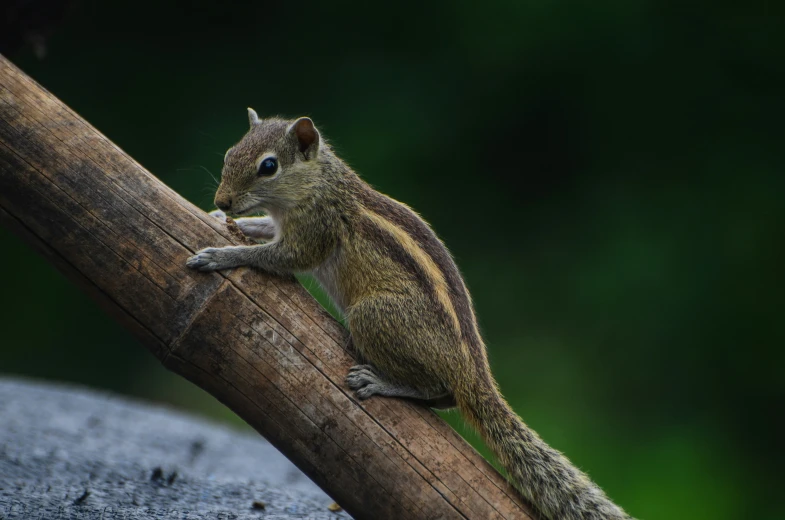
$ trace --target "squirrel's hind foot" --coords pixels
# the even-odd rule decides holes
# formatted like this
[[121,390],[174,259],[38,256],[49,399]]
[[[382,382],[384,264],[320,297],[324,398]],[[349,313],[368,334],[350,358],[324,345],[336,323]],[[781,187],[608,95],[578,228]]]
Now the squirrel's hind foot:
[[379,374],[373,366],[368,364],[352,366],[349,370],[346,381],[350,389],[354,390],[359,399],[364,400],[374,395],[389,397],[395,397],[408,398],[423,401],[428,405],[440,408],[448,408],[455,405],[450,394],[446,392],[432,392],[389,381]]

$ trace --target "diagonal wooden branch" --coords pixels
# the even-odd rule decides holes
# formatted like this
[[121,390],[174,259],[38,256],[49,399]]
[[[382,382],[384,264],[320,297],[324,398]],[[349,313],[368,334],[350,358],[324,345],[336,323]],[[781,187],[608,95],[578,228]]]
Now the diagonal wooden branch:
[[375,398],[359,403],[342,381],[353,360],[343,348],[347,334],[296,281],[245,269],[203,275],[185,268],[185,259],[199,248],[237,243],[226,227],[173,192],[53,96],[0,55],[0,222],[15,231],[136,335],[165,366],[214,395],[255,428],[355,517],[379,519],[536,518],[501,476],[483,458],[432,411],[401,400]]

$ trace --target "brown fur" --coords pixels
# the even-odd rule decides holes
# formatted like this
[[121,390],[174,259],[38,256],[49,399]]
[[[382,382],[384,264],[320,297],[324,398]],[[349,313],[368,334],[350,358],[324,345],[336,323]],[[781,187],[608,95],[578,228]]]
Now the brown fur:
[[[485,347],[479,333],[471,299],[453,258],[428,225],[408,207],[375,191],[334,154],[309,120],[286,121],[279,119],[255,120],[251,113],[252,130],[227,153],[222,181],[215,198],[218,204],[243,214],[265,210],[276,224],[275,238],[267,244],[203,250],[189,260],[190,267],[209,270],[248,265],[279,273],[312,272],[346,315],[355,350],[372,366],[355,367],[347,379],[363,398],[372,395],[395,395],[456,403],[466,418],[477,428],[508,472],[512,484],[548,518],[572,520],[626,519],[630,518],[585,475],[526,426],[503,399],[490,372]],[[257,176],[256,167],[261,158],[275,154],[281,171],[269,178]]]

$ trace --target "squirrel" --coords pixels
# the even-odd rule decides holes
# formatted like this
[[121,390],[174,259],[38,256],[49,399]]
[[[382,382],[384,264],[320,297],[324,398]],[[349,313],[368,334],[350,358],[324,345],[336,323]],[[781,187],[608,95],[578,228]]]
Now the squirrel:
[[502,396],[491,373],[469,292],[449,252],[427,223],[409,207],[374,190],[334,153],[308,116],[293,120],[260,117],[249,107],[250,131],[226,152],[220,185],[215,195],[216,215],[230,214],[240,216],[264,212],[268,216],[236,218],[235,222],[248,237],[264,242],[251,245],[203,249],[187,260],[187,267],[209,272],[249,265],[276,274],[309,273],[316,278],[344,314],[350,333],[352,350],[362,363],[351,368],[345,381],[361,400],[374,396],[410,398],[440,409],[457,406],[465,418],[476,428],[507,471],[510,482],[544,517],[553,520],[614,520],[631,518],[561,453],[549,446],[517,416]]

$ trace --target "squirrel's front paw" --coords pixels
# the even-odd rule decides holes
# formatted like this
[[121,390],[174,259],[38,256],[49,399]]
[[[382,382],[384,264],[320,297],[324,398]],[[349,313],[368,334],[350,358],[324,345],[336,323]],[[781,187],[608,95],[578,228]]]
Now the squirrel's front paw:
[[225,248],[207,248],[198,252],[187,260],[186,264],[188,267],[202,271],[214,271],[236,267],[243,264],[237,260],[237,256],[230,246]]

